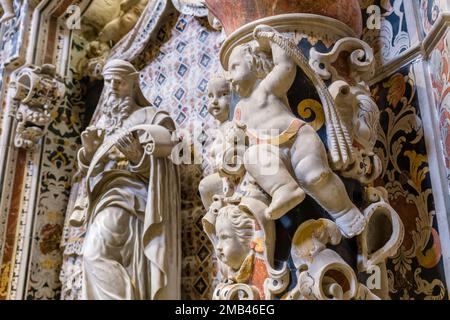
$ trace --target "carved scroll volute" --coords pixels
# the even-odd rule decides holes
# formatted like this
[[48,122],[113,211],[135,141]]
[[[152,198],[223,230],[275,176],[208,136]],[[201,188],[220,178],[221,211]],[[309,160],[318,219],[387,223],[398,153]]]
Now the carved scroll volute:
[[220,283],[216,288],[213,295],[213,300],[260,300],[259,292],[257,288],[253,286],[245,284],[234,284]]
[[338,41],[329,53],[320,53],[313,48],[310,51],[309,66],[325,81],[329,81],[328,89],[334,101],[338,118],[341,118],[344,129],[348,132],[351,140],[352,160],[339,167],[334,168],[344,176],[355,179],[366,185],[374,181],[381,173],[382,168],[380,159],[374,154],[373,149],[376,141],[379,124],[380,113],[378,107],[372,98],[367,84],[374,75],[374,57],[372,48],[364,41],[354,38],[347,37]]
[[[335,223],[327,219],[309,220],[300,225],[293,238],[291,252],[294,264],[297,269],[297,285],[283,298],[289,300],[372,300],[389,299],[388,282],[385,260],[396,252],[403,238],[403,226],[396,213],[384,200],[378,197],[378,201],[369,206],[364,212],[369,221],[369,225],[358,238],[360,249],[358,265],[359,271],[366,271],[375,266],[379,268],[379,273],[381,288],[368,288],[366,284],[370,286],[369,281],[365,284],[358,282],[356,273],[350,265],[334,250],[327,248],[327,244],[338,245],[341,240],[341,236]],[[376,192],[379,196],[384,190],[374,189],[370,191],[372,197]],[[388,220],[390,222],[391,228],[384,225]]]
[[368,221],[368,226],[359,237],[360,247],[358,266],[359,271],[367,271],[371,266],[386,262],[387,258],[394,256],[402,243],[404,235],[404,227],[396,211],[386,202],[382,201],[372,204],[363,211]]
[[310,51],[310,55],[309,64],[318,75],[324,80],[329,80],[332,82],[339,80],[343,80],[354,83],[351,84],[364,84],[370,80],[373,76],[375,71],[374,56],[372,48],[365,42],[356,38],[346,37],[336,42],[332,50],[328,53],[320,53],[314,47]]
[[366,195],[367,201],[371,203],[363,212],[368,222],[366,227],[362,234],[358,236],[358,262],[357,266],[359,272],[365,272],[371,274],[379,279],[378,286],[370,291],[366,288],[359,293],[368,299],[371,297],[366,294],[370,292],[382,299],[389,299],[389,284],[386,263],[387,259],[395,256],[403,241],[404,237],[404,226],[397,212],[388,203],[387,190],[382,187],[373,188],[373,187],[366,188]]
[[294,264],[298,271],[298,280],[296,288],[288,294],[288,299],[323,300],[328,300],[341,299],[347,300],[355,297],[359,286],[355,273],[351,267],[334,251],[325,247],[328,244],[336,245],[340,243],[342,236],[336,224],[330,220],[326,219],[320,219],[318,220],[309,220],[300,225],[293,238],[291,250],[291,254]]
[[17,107],[16,117],[17,123],[14,142],[16,147],[21,148],[30,149],[46,134],[48,126],[51,121],[51,112],[56,106],[60,104],[65,94],[65,86],[61,78],[56,75],[55,66],[46,64],[41,67],[31,66],[24,67],[16,74],[12,82],[11,96]]

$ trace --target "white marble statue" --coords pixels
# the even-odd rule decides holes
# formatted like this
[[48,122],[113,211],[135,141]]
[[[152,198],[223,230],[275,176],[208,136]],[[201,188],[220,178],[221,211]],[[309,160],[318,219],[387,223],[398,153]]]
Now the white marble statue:
[[[291,111],[288,103],[287,94],[293,83],[296,75],[296,64],[278,44],[265,38],[258,38],[258,33],[264,33],[278,34],[273,28],[260,25],[255,30],[255,36],[258,40],[238,46],[232,51],[228,66],[228,76],[233,88],[241,97],[235,111],[235,121],[242,122],[247,128],[247,133],[259,145],[265,144],[277,147],[288,160],[298,184],[294,185],[289,183],[279,186],[281,189],[278,196],[280,202],[298,202],[302,196],[299,186],[314,199],[334,218],[342,233],[347,237],[352,237],[362,232],[365,226],[365,218],[349,198],[343,183],[339,178],[330,168],[325,147],[314,129],[309,125],[295,117]],[[261,177],[261,164],[247,167],[248,172],[258,181],[265,181],[260,186],[269,194],[278,187],[273,184],[279,184],[279,179],[269,179]],[[273,130],[278,132],[277,136],[272,135]]]
[[232,274],[239,272],[245,260],[252,254],[252,250],[250,244],[254,237],[255,229],[255,219],[245,212],[240,210],[238,206],[229,205],[220,209],[217,216],[215,226],[217,239],[216,250],[219,260],[230,268],[227,274],[231,277]]
[[[227,173],[228,166],[233,167],[233,157],[227,156],[235,153],[234,142],[241,141],[243,164],[248,173],[256,173],[252,178],[271,196],[272,200],[265,214],[271,219],[276,219],[303,201],[305,194],[289,171],[278,147],[273,144],[264,143],[252,146],[246,150],[248,137],[243,123],[228,120],[230,109],[230,85],[222,75],[216,75],[210,81],[208,87],[209,106],[208,110],[220,124],[217,135],[210,149],[210,156],[213,161],[213,168],[215,173],[204,178],[199,185],[200,192],[204,206],[208,209],[213,200],[214,195],[231,196],[234,190],[233,186],[240,181],[231,181],[235,175]],[[237,174],[238,178],[244,176]]]
[[15,17],[15,14],[13,6],[13,0],[0,0],[0,5],[3,9],[4,13],[2,17],[0,19],[0,23],[5,22]]
[[228,120],[230,112],[230,104],[231,100],[230,91],[230,85],[223,76],[219,74],[210,79],[208,86],[208,97],[209,101],[208,106],[208,111],[217,121],[219,125],[216,138],[212,144],[208,155],[211,162],[213,173],[205,177],[200,183],[199,190],[203,204],[208,209],[212,203],[214,195],[218,194],[221,195],[224,193],[224,177],[219,173],[222,166],[222,160],[226,145],[225,141],[226,137],[226,134],[232,123]]
[[106,89],[105,104],[98,107],[103,109],[103,117],[96,126],[89,127],[82,134],[82,146],[78,155],[79,166],[83,176],[87,191],[87,197],[79,200],[71,219],[73,224],[78,225],[86,222],[87,226],[83,257],[83,298],[88,299],[180,299],[181,246],[180,241],[180,202],[178,170],[168,157],[173,147],[172,134],[175,129],[174,123],[166,113],[156,111],[144,97],[139,87],[137,70],[129,63],[122,60],[112,60],[107,63],[103,71]]
[[111,42],[115,44],[127,34],[136,24],[139,18],[143,12],[149,0],[125,0],[121,2],[120,7],[121,12],[119,16],[107,23],[99,34],[99,40],[103,42]]

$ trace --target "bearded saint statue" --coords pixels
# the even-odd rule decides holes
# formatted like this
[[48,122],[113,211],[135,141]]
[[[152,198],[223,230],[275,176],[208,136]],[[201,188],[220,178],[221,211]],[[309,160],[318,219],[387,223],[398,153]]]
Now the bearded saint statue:
[[84,196],[78,198],[70,221],[72,225],[79,226],[85,224],[87,229],[83,251],[83,283],[82,294],[84,299],[180,299],[181,260],[180,193],[178,169],[169,158],[174,142],[175,125],[167,113],[155,110],[145,98],[140,90],[138,73],[131,63],[121,60],[111,60],[105,66],[103,72],[105,83],[104,103],[98,106],[103,113],[96,126],[89,127],[81,134],[82,146],[78,154],[79,171],[84,185]]

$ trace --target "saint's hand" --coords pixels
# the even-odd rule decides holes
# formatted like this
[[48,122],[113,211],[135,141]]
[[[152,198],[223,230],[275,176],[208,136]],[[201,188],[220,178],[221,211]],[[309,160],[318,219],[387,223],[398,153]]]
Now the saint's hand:
[[138,164],[142,158],[143,154],[144,154],[144,150],[135,132],[129,132],[129,133],[120,138],[117,142],[116,146],[120,152],[124,154],[130,162],[134,165]]
[[86,129],[81,135],[82,144],[84,148],[84,153],[85,157],[89,160],[92,159],[93,155],[94,155],[98,148],[102,143],[104,139],[105,131],[102,129],[96,128],[98,127],[91,126]]

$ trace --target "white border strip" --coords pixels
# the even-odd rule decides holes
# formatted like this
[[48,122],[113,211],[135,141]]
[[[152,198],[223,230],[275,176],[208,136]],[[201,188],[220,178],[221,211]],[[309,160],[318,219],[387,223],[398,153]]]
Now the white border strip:
[[432,92],[429,65],[425,62],[413,64],[416,81],[417,94],[423,127],[428,159],[429,169],[435,206],[435,215],[437,222],[441,241],[442,255],[447,288],[450,289],[450,229],[449,218],[450,208],[449,187],[444,159],[440,133],[437,126],[435,125],[437,118],[437,113]]

